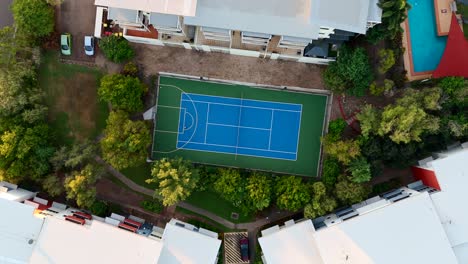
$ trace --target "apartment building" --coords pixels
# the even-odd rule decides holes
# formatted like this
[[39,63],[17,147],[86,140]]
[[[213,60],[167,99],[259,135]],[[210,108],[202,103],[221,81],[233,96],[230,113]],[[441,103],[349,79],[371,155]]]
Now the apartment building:
[[329,264],[342,263],[359,264],[422,263],[445,264],[468,263],[468,211],[463,208],[468,201],[466,191],[468,184],[468,143],[454,145],[447,150],[436,153],[430,157],[421,161],[413,169],[416,182],[371,198],[358,204],[339,209],[328,215],[311,220],[305,219],[298,221],[290,220],[281,226],[277,225],[262,231],[259,240],[263,253],[264,264],[285,263],[306,263]]
[[109,217],[102,218],[62,204],[37,197],[35,193],[20,188],[13,184],[0,182],[0,211],[3,215],[0,219],[0,263],[12,264],[25,263],[41,264],[60,263],[72,264],[77,263],[142,263],[183,264],[187,263],[200,264],[217,263],[218,253],[221,243],[217,233],[185,223],[176,219],[171,219],[164,229],[153,225],[140,218],[131,215],[127,217],[112,213]]
[[147,0],[95,0],[96,12],[95,36],[99,38],[111,34],[120,34],[130,41],[134,42],[165,46],[170,46],[207,52],[219,52],[238,55],[274,59],[281,59],[309,63],[326,64],[335,59],[337,47],[356,34],[365,34],[367,29],[381,22],[382,11],[377,5],[378,0],[292,0],[288,1],[278,0],[164,0],[151,1]]

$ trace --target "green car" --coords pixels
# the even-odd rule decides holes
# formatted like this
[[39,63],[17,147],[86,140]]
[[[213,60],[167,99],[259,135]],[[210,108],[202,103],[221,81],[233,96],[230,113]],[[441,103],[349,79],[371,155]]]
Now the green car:
[[60,43],[61,47],[61,53],[64,55],[71,55],[71,34],[67,33],[61,35]]

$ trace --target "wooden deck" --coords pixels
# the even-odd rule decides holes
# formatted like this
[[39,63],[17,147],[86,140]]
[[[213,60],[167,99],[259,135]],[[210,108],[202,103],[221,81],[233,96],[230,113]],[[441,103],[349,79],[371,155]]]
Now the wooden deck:
[[450,27],[452,12],[450,5],[450,4],[455,1],[451,0],[434,0],[434,6],[435,10],[434,10],[436,17],[437,32],[439,36],[444,36],[448,35]]

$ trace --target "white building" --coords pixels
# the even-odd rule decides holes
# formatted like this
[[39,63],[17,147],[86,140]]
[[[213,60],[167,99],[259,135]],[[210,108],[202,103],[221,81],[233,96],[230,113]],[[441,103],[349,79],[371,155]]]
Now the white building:
[[162,0],[155,1],[141,0],[132,1],[126,0],[94,0],[97,7],[95,37],[101,37],[106,31],[121,32],[129,41],[157,45],[175,46],[209,52],[222,52],[230,54],[264,58],[293,60],[303,62],[325,64],[334,59],[327,52],[356,34],[365,34],[367,29],[381,22],[382,11],[377,5],[378,0],[292,0],[288,1],[278,0],[181,0],[174,1]]
[[[78,210],[59,203],[52,202],[36,197],[34,193],[24,190],[18,191],[17,186],[6,183],[0,183],[1,186],[9,186],[9,189],[0,189],[0,211],[3,215],[0,219],[0,263],[11,264],[27,263],[38,264],[65,263],[69,264],[88,263],[119,263],[126,264],[130,263],[141,264],[151,263],[170,264],[212,264],[216,263],[221,242],[217,233],[173,219],[169,222],[164,230],[160,228],[151,226],[147,232],[139,232],[144,229],[139,227],[138,231],[130,232],[121,228],[127,224],[144,224],[144,220],[131,216],[127,218],[119,215],[113,214],[105,219],[95,216],[88,215]],[[73,218],[77,214],[83,214],[85,218]],[[72,216],[72,221],[64,221]]]
[[349,263],[363,264],[370,263],[383,264],[398,263],[461,264],[468,263],[468,210],[463,209],[468,202],[466,191],[468,184],[468,145],[465,143],[448,151],[437,153],[433,157],[423,160],[414,171],[416,177],[419,181],[409,185],[383,194],[347,208],[317,219],[299,222],[287,221],[283,227],[275,226],[262,231],[262,236],[259,240],[266,264],[283,263],[316,263],[333,264]]

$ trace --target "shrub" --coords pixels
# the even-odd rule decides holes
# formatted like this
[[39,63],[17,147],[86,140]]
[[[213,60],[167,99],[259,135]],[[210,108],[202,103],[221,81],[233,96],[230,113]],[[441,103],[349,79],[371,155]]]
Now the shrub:
[[15,23],[16,23],[20,32],[24,32],[26,35],[31,36],[35,38],[42,37],[49,35],[54,29],[54,9],[45,2],[47,1],[39,0],[15,0],[11,7]]
[[465,81],[463,77],[446,77],[441,80],[439,84],[440,86],[447,95],[451,96],[459,89],[463,88],[465,85]]
[[341,171],[341,168],[339,163],[337,159],[326,157],[323,162],[322,177],[321,179],[325,186],[329,189],[333,188],[339,175]]
[[379,59],[379,63],[378,70],[380,74],[385,74],[395,63],[395,56],[393,50],[389,49],[381,49],[378,53]]
[[91,206],[89,209],[93,215],[104,217],[106,216],[109,209],[109,208],[108,204],[102,201],[95,201]]
[[358,183],[368,182],[371,178],[371,172],[370,165],[367,160],[363,157],[360,157],[350,162],[349,166],[347,170],[351,173],[350,177],[349,177],[351,181]]
[[339,51],[339,55],[337,61],[329,64],[329,65],[323,74],[325,85],[333,91],[339,93],[343,93],[343,91],[351,95],[358,96],[363,96],[373,78],[372,70],[367,56],[364,49],[360,48],[353,49],[343,46]]
[[153,200],[145,200],[140,203],[141,207],[146,210],[151,212],[158,213],[162,212],[162,211],[164,207],[160,201],[155,199]]
[[383,94],[385,92],[389,91],[394,88],[394,83],[392,80],[386,79],[384,81],[384,85],[379,87],[375,81],[370,85],[369,89],[371,94],[375,96],[379,96]]
[[132,59],[134,57],[135,53],[133,49],[129,44],[127,40],[121,37],[116,36],[112,35],[112,36],[102,38],[100,42],[99,41],[99,46],[102,50],[106,58],[114,62],[119,63],[128,60]]
[[328,135],[331,141],[339,141],[337,140],[341,139],[342,134],[347,125],[346,121],[345,121],[341,118],[339,118],[334,120],[329,123]]
[[124,67],[122,73],[124,75],[133,77],[137,77],[138,72],[138,68],[136,64],[132,62],[128,62]]

